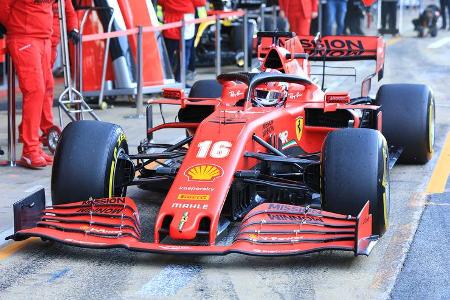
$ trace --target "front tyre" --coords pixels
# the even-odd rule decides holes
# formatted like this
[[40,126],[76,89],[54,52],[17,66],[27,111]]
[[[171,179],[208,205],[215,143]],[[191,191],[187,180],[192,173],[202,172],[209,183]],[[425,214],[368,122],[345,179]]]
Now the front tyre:
[[97,121],[77,121],[69,124],[63,131],[55,154],[52,172],[51,189],[53,204],[63,204],[87,200],[91,197],[96,198],[122,196],[126,195],[126,188],[121,184],[125,181],[124,176],[126,165],[120,157],[128,154],[128,147],[125,135],[121,127],[114,124]]
[[372,216],[372,233],[381,236],[386,230],[388,226],[390,194],[389,187],[388,150],[386,140],[380,132],[372,129],[358,129],[345,129],[334,131],[328,134],[323,145],[321,167],[321,193],[322,209],[331,212],[348,215],[357,216],[368,200],[370,203],[370,212]]

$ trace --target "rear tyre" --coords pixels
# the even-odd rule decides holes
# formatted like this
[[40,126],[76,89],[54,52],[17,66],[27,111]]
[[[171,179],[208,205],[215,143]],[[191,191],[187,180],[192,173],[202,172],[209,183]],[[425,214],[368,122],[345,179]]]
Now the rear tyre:
[[211,80],[199,80],[194,83],[189,93],[188,97],[193,98],[217,98],[221,97],[222,93],[222,86],[218,81],[214,79],[209,79]]
[[388,150],[386,140],[380,132],[372,129],[344,129],[329,133],[323,145],[321,167],[321,179],[322,209],[331,212],[348,215],[357,216],[368,200],[370,204],[370,212],[373,218],[372,227],[372,233],[381,236],[386,230],[388,226],[389,208],[389,183]]
[[[222,94],[222,86],[217,80],[213,79],[214,80],[200,80],[194,83],[189,93],[188,98],[220,98]],[[181,108],[178,113],[178,117],[181,122],[200,122],[211,114],[215,110],[215,106],[211,105],[188,105],[184,108]]]
[[376,97],[376,104],[381,106],[382,116],[382,133],[386,138],[389,146],[401,147],[403,150],[398,162],[412,164],[425,164],[431,159],[434,149],[435,106],[432,92],[426,85],[414,84],[388,84],[380,87]]
[[116,186],[116,179],[123,180],[123,163],[118,163],[118,157],[124,154],[128,154],[128,147],[125,135],[121,127],[110,123],[95,121],[77,121],[69,124],[63,131],[57,147],[52,170],[51,189],[53,204],[59,204],[70,203],[87,200],[91,197],[96,198],[119,196],[124,196],[126,193],[126,187]]

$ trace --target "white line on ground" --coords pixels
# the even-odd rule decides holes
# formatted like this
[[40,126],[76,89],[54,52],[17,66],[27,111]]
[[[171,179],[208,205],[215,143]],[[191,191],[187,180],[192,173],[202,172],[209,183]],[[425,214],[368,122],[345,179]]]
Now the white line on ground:
[[450,42],[450,37],[447,37],[440,39],[435,42],[431,43],[427,48],[432,49],[436,49],[441,47]]
[[147,297],[153,296],[168,297],[172,297],[176,295],[177,291],[185,286],[192,280],[201,272],[202,268],[200,265],[178,265],[170,264],[164,268],[154,277],[144,285],[138,293],[140,296]]

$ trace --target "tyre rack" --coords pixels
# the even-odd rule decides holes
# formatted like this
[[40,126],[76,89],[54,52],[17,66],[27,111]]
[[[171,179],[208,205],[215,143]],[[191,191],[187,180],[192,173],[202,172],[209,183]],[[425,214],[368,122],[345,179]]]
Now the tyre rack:
[[84,113],[88,113],[94,120],[100,120],[93,110],[85,101],[83,96],[73,85],[71,75],[71,70],[68,45],[68,40],[66,20],[65,9],[65,0],[58,0],[59,16],[61,39],[62,56],[64,75],[65,90],[60,94],[58,101],[59,116],[61,129],[64,125],[63,112],[73,121],[84,119]]

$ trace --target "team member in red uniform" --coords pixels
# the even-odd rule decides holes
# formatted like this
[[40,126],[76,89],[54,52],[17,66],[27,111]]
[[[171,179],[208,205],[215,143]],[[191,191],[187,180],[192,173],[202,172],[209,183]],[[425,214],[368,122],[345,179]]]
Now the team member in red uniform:
[[281,8],[280,16],[286,16],[289,22],[290,26],[290,30],[298,35],[310,35],[311,20],[316,18],[318,15],[318,0],[279,0],[280,10]]
[[[54,94],[54,82],[53,76],[49,83],[48,90],[46,94],[46,99],[44,100],[40,126],[44,139],[48,132],[53,126],[53,113],[52,109]],[[74,43],[78,43],[79,39],[78,24],[78,19],[71,0],[65,0],[65,8],[68,36]],[[58,2],[54,2],[53,7],[53,33],[51,37],[51,68],[53,68],[57,55],[57,50],[60,40],[59,8]]]
[[38,168],[43,167],[52,162],[52,157],[43,152],[39,139],[39,130],[44,99],[48,97],[47,93],[51,92],[49,86],[52,79],[51,66],[51,39],[53,24],[53,17],[52,6],[55,0],[1,0],[0,5],[0,21],[7,29],[7,48],[12,58],[19,81],[19,85],[23,95],[22,122],[22,135],[24,146],[21,160],[24,165],[31,168]]
[[[178,22],[185,18],[185,20],[194,19],[195,17],[195,11],[196,7],[205,6],[206,4],[206,0],[158,0],[158,4],[162,7],[164,15],[164,23]],[[163,31],[166,46],[172,68],[175,64],[175,54],[178,50],[181,37],[179,28],[176,28]],[[193,43],[192,43],[195,33],[195,24],[190,24],[185,27],[185,34],[184,38],[186,41],[186,48],[185,59],[187,65],[189,61]],[[178,64],[175,70],[175,78],[178,82],[180,79],[180,69]]]

